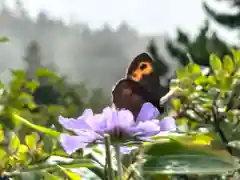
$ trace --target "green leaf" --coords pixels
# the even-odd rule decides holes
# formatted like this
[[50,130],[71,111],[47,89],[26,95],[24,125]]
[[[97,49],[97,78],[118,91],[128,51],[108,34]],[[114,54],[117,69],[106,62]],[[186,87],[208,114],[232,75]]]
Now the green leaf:
[[171,180],[171,176],[163,174],[155,174],[151,176],[156,180]]
[[31,172],[27,173],[22,173],[20,174],[21,180],[41,180],[42,179],[40,173],[41,172]]
[[19,95],[18,100],[22,106],[27,105],[30,110],[31,110],[37,107],[38,106],[34,103],[33,96],[27,93],[23,92]]
[[179,112],[181,108],[181,101],[178,99],[174,99],[174,101],[173,99],[171,103],[173,108],[176,112]]
[[234,64],[232,58],[228,55],[226,55],[223,60],[223,69],[227,70],[230,74],[231,73],[234,71]]
[[14,134],[11,138],[9,145],[9,149],[14,152],[18,150],[16,149],[18,149],[20,145],[20,141],[18,137],[15,135]]
[[200,74],[201,73],[201,69],[199,65],[191,63],[186,67],[188,68],[188,72],[191,74]]
[[25,136],[25,142],[29,149],[36,149],[37,141],[37,134],[35,133],[33,133],[30,135]]
[[219,82],[219,86],[222,92],[226,91],[231,90],[233,83],[232,85],[233,79],[230,75],[230,77],[221,78],[221,80]]
[[36,89],[37,88],[40,86],[40,83],[36,81],[31,81],[29,82],[28,82],[25,84],[26,88],[27,88],[33,93]]
[[1,159],[6,158],[7,154],[3,149],[0,149],[0,160],[3,160]]
[[[176,145],[178,146],[180,142],[180,145],[186,145],[190,146],[195,145],[207,145],[211,144],[212,138],[213,140],[213,135],[209,133],[208,134],[198,133],[191,134],[173,133],[169,133],[165,135],[161,135],[153,136],[152,139],[156,141],[157,140],[167,139],[170,145]],[[172,149],[173,151],[175,150],[173,149]]]
[[181,154],[183,155],[171,155],[159,157],[158,158],[154,157],[148,157],[146,162],[144,164],[143,169],[145,173],[156,174],[188,174],[209,175],[213,175],[226,173],[230,171],[233,171],[237,169],[237,166],[230,162],[224,161],[223,159],[214,157],[213,156],[201,155],[202,154],[197,155],[185,154],[187,155]]
[[3,89],[5,87],[2,81],[0,81],[0,89]]
[[222,63],[219,57],[214,54],[211,54],[210,57],[210,65],[213,71],[218,71],[222,69]]
[[145,157],[146,161],[143,165],[143,169],[146,173],[155,174],[212,174],[225,173],[229,171],[237,169],[237,165],[233,158],[225,150],[223,151],[213,149],[209,146],[205,145],[200,145],[197,143],[181,143],[180,141],[171,140],[146,146]]
[[19,146],[18,152],[20,153],[24,153],[28,152],[28,147],[26,145],[22,144]]
[[19,116],[15,113],[13,115],[13,119],[17,121],[19,121],[26,125],[27,126],[36,130],[42,132],[51,136],[53,136],[58,137],[60,134],[60,132],[58,132],[49,128],[46,128],[42,126],[36,125],[23,118]]
[[54,162],[46,163],[46,162],[38,164],[34,164],[34,165],[20,171],[15,171],[6,173],[6,175],[11,176],[27,175],[34,174],[38,173],[41,174],[41,171],[50,171],[55,172],[58,170],[60,165],[62,168],[70,169],[79,168],[85,167],[83,168],[97,168],[98,163],[95,162],[95,161],[88,159],[75,159],[65,158],[65,162],[64,160],[57,160]]
[[180,68],[176,70],[177,78],[180,79],[187,77],[189,74],[185,67],[181,67],[183,68]]
[[0,142],[1,142],[5,139],[4,132],[1,126],[0,131]]
[[49,155],[52,151],[54,147],[53,139],[50,137],[46,135],[44,135],[43,140],[44,144],[44,148],[43,146],[45,152],[49,153]]
[[240,62],[240,50],[238,50],[232,49],[233,59],[235,63],[236,63]]
[[216,83],[216,78],[214,76],[210,75],[208,77],[208,83],[211,85],[215,85]]
[[49,105],[48,108],[48,112],[51,114],[56,114],[56,115],[60,114],[64,112],[64,108],[66,108],[60,105]]
[[81,176],[69,170],[64,169],[63,167],[59,166],[60,169],[72,180],[82,180],[82,178],[80,177]]
[[23,103],[21,104],[23,104],[33,101],[33,98],[30,94],[23,92],[19,95],[19,99],[17,99]]
[[52,174],[46,172],[42,172],[44,179],[49,180],[61,180],[63,179],[59,177]]
[[57,77],[57,74],[54,72],[50,71],[47,69],[40,69],[40,68],[36,70],[36,75],[39,77],[55,77],[53,78]]
[[208,78],[205,76],[200,76],[195,79],[195,83],[198,85],[204,85],[208,83]]
[[0,42],[4,43],[2,42],[8,42],[9,40],[10,39],[6,36],[0,36]]
[[25,79],[25,71],[21,70],[11,70],[12,75],[17,78],[20,79]]

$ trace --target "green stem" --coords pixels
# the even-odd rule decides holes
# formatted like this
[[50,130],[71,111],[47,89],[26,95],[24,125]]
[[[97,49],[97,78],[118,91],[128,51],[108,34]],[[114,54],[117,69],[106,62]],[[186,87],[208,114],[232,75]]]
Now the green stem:
[[112,159],[110,149],[111,145],[110,136],[106,134],[104,136],[105,147],[106,149],[106,153],[107,167],[108,179],[110,180],[114,180],[114,175],[112,165]]
[[117,170],[118,174],[118,178],[119,180],[123,180],[123,170],[121,162],[120,145],[119,147],[119,145],[115,145],[116,156],[117,164],[118,172]]

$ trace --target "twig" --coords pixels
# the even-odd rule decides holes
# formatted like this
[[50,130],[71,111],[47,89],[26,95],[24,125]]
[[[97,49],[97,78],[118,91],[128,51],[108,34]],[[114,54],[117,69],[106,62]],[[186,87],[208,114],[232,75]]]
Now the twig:
[[167,94],[160,99],[159,104],[162,105],[169,101],[171,98],[181,91],[180,88],[175,88],[171,90],[167,93]]

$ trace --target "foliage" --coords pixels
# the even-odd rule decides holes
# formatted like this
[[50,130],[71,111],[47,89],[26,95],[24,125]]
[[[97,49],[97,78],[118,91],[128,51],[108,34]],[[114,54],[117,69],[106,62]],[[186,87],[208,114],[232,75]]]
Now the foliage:
[[[179,43],[187,48],[178,55],[180,51],[173,51],[178,53],[175,57],[179,58],[185,66],[177,70],[177,78],[171,81],[170,90],[174,92],[170,101],[172,107],[166,114],[174,116],[178,124],[178,132],[152,137],[153,142],[146,142],[130,153],[122,156],[123,173],[125,179],[170,179],[179,177],[211,180],[216,178],[229,179],[233,176],[239,179],[238,169],[239,165],[239,101],[239,83],[240,51],[233,50],[233,55],[223,56],[230,51],[224,44],[215,39],[206,39],[207,27],[206,25],[195,42],[191,42],[184,33],[179,32]],[[106,138],[104,150],[101,145],[94,145],[90,148],[82,149],[70,156],[65,153],[59,143],[59,135],[68,131],[62,129],[57,120],[59,115],[70,117],[78,117],[85,108],[91,108],[96,112],[101,111],[109,102],[100,89],[96,89],[89,93],[84,84],[70,84],[65,77],[59,77],[56,72],[52,72],[48,69],[38,69],[33,70],[35,78],[27,78],[27,72],[20,70],[12,70],[12,79],[9,86],[1,84],[1,93],[0,102],[1,106],[0,119],[0,176],[5,177],[10,177],[14,179],[54,179],[58,180],[67,179],[106,179],[106,175],[115,176],[120,172],[118,152],[110,148],[111,139]],[[37,24],[47,24],[46,17],[42,13],[37,20]],[[205,73],[206,69],[199,68],[203,64],[210,67],[209,73]],[[187,52],[191,53],[192,61],[186,56],[181,56]],[[104,33],[100,32],[102,42],[105,43]],[[30,56],[25,56],[27,62],[32,62]],[[96,49],[100,56],[104,51]],[[119,44],[114,41],[113,45],[117,48]],[[32,59],[38,59],[37,52]],[[40,33],[44,35],[44,30],[40,28]],[[150,48],[151,53],[154,57],[154,51]],[[155,60],[160,59],[155,53]],[[136,145],[133,141],[129,146]],[[105,31],[111,31],[106,26]],[[211,52],[216,52],[208,58]],[[44,83],[39,80],[44,78]],[[90,38],[94,38],[89,32]],[[206,49],[210,46],[215,48]],[[109,54],[113,53],[110,48]]]
[[204,128],[206,132],[212,133],[213,131],[217,132],[218,136],[215,136],[212,145],[219,148],[226,148],[231,155],[237,159],[239,158],[239,149],[238,145],[240,130],[238,125],[239,123],[239,83],[240,51],[232,50],[232,55],[226,55],[221,59],[213,53],[209,59],[210,69],[207,70],[212,73],[202,73],[208,69],[201,70],[200,66],[191,62],[185,68],[180,68],[177,72],[177,79],[172,81],[172,87],[177,87],[182,89],[182,94],[177,98],[172,101],[172,106],[176,114],[176,118],[180,125],[185,127],[185,131],[197,131]]
[[[122,160],[125,179],[147,179],[156,178],[160,179],[177,177],[193,177],[197,179],[210,179],[234,176],[238,176],[237,172],[239,153],[239,104],[240,51],[233,50],[231,55],[226,55],[222,59],[213,53],[209,58],[210,70],[202,69],[199,65],[192,62],[177,70],[177,78],[172,80],[170,88],[174,93],[171,99],[171,110],[167,112],[169,116],[174,116],[178,125],[178,132],[153,137],[154,143],[144,143],[131,153],[124,155]],[[46,76],[51,85],[55,85],[61,94],[57,105],[37,104],[32,95],[40,86],[37,81],[26,81],[24,71],[17,70],[12,71],[12,80],[8,88],[1,85],[3,89],[1,99],[2,108],[1,115],[1,127],[0,142],[1,174],[16,179],[63,179],[67,177],[71,179],[104,179],[109,169],[106,165],[110,163],[108,157],[112,161],[110,170],[115,175],[118,171],[115,163],[118,159],[111,147],[106,153],[101,146],[95,145],[90,148],[83,149],[69,156],[63,151],[58,139],[60,133],[65,132],[58,123],[57,118],[59,114],[69,117],[74,117],[86,107],[95,107],[97,112],[103,109],[96,106],[98,97],[102,94],[98,89],[89,104],[75,102],[76,97],[70,95],[72,101],[66,100],[68,92],[77,88],[77,86],[72,86],[54,73],[44,69],[40,69],[35,73],[39,76]],[[38,111],[33,111],[36,107]]]
[[[11,70],[12,75],[12,79],[8,87],[1,84],[1,111],[0,115],[1,135],[1,173],[8,171],[8,173],[12,171],[11,176],[17,176],[23,179],[43,178],[44,177],[47,179],[51,178],[56,179],[56,175],[47,173],[48,172],[38,173],[41,168],[49,168],[49,173],[53,170],[57,170],[57,173],[63,178],[66,176],[73,176],[75,174],[62,169],[66,166],[71,166],[71,163],[67,164],[65,163],[56,165],[46,164],[46,160],[54,155],[65,154],[58,144],[58,137],[52,137],[53,133],[49,130],[44,131],[44,127],[49,128],[53,128],[61,132],[63,132],[57,121],[59,114],[69,117],[71,116],[75,117],[79,116],[82,111],[85,107],[93,106],[98,109],[105,100],[101,98],[102,94],[93,92],[91,96],[82,98],[87,102],[81,101],[81,95],[84,91],[84,85],[78,86],[67,83],[64,78],[55,75],[57,74],[46,69],[38,69],[35,73],[36,77],[45,77],[49,83],[42,85],[36,80],[27,80],[25,71],[21,70]],[[80,159],[75,161],[79,164],[77,166],[74,159],[74,167],[88,166],[92,167],[92,162],[89,160]],[[29,121],[20,121],[12,116],[13,113],[25,118]],[[100,102],[91,102],[92,97],[99,97]],[[31,173],[22,173],[26,169],[31,168]],[[57,90],[57,97],[49,99],[45,97],[52,97]],[[37,124],[32,126],[28,125],[32,123]],[[43,128],[37,129],[40,124]],[[51,87],[54,87],[54,91],[51,91]],[[53,103],[51,99],[56,100]],[[27,126],[23,123],[27,122]]]
[[4,36],[0,36],[0,41],[1,43],[8,42],[9,41],[8,37]]

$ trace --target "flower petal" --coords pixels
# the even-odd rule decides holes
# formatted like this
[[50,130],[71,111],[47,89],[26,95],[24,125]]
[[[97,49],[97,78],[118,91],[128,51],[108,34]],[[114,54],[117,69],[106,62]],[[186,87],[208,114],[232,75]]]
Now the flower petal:
[[69,130],[80,129],[91,129],[91,127],[86,123],[86,119],[91,118],[93,115],[93,113],[91,109],[87,109],[82,113],[84,114],[76,119],[72,118],[66,118],[60,115],[59,118],[59,123],[65,128]]
[[71,154],[75,152],[76,151],[81,148],[85,148],[88,144],[89,143],[83,142],[83,140],[81,136],[71,136],[67,134],[61,134],[60,139],[61,144],[65,152],[70,155]]
[[81,118],[79,119],[84,118],[88,118],[93,116],[94,115],[92,109],[85,109],[82,115],[83,116],[81,116],[76,119],[78,119]]
[[158,117],[160,113],[156,107],[151,104],[152,103],[146,102],[148,103],[144,103],[140,111],[136,120],[137,122],[149,120],[157,118],[157,115]]
[[60,141],[66,153],[71,154],[77,150],[83,148],[84,148],[90,143],[91,143],[96,140],[103,139],[103,137],[96,133],[92,131],[78,131],[77,136],[73,136],[66,134],[61,134],[60,139]]
[[126,110],[120,110],[118,113],[118,119],[119,127],[122,127],[120,128],[125,129],[133,126],[135,123],[133,115],[131,112],[132,111]]
[[176,125],[175,119],[171,117],[166,117],[162,119],[159,124],[160,126],[161,131],[176,131],[177,128]]
[[83,118],[81,119],[77,119],[77,120],[73,118],[66,118],[60,115],[59,118],[59,122],[64,128],[69,130],[80,129],[90,129],[90,126],[85,122]]
[[160,127],[158,121],[159,120],[149,120],[144,122],[140,122],[133,128],[129,128],[129,130],[131,133],[132,134],[136,134],[138,136],[146,136],[146,137],[155,135],[159,133],[160,131]]
[[103,115],[106,121],[106,131],[108,131],[114,129],[118,124],[118,122],[117,111],[109,107],[107,107],[103,109]]
[[77,135],[80,136],[82,137],[80,138],[82,138],[84,142],[91,142],[96,140],[100,140],[103,139],[103,136],[102,136],[96,132],[91,130],[75,130]]
[[85,120],[86,121],[86,125],[87,123],[91,129],[97,132],[103,132],[106,127],[106,122],[107,124],[106,120],[102,114],[97,114]]
[[125,146],[121,146],[120,148],[120,152],[124,154],[128,154],[132,152],[131,151],[138,148],[137,146],[130,146],[132,147]]

